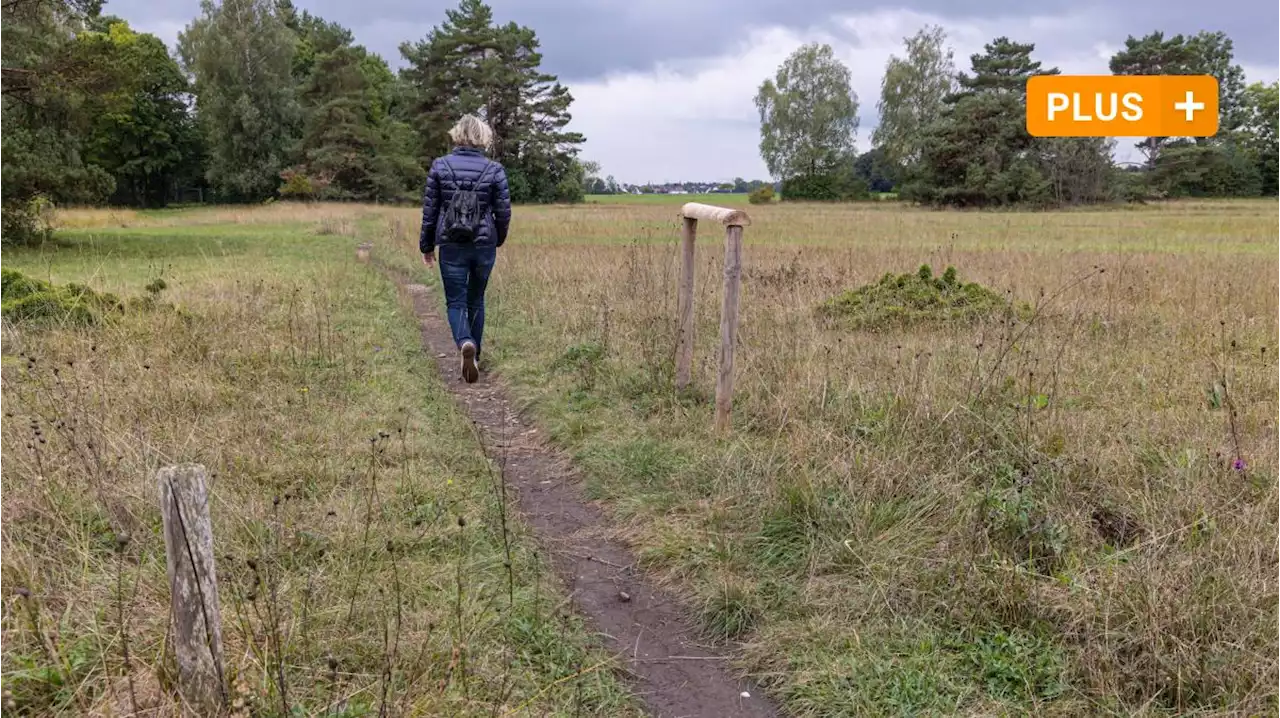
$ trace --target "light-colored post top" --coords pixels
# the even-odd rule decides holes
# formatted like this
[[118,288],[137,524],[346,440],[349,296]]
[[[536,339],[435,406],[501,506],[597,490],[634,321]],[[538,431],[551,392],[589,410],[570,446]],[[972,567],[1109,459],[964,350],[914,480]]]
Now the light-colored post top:
[[738,226],[743,227],[750,226],[751,222],[747,214],[742,210],[712,206],[699,203],[686,203],[681,210],[682,217],[716,222],[726,226]]

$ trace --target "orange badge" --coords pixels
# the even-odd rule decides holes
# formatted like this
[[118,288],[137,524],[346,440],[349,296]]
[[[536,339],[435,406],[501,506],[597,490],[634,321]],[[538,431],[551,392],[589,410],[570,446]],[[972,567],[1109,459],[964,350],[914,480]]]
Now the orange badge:
[[1027,111],[1026,126],[1029,134],[1039,137],[1205,137],[1217,134],[1219,121],[1218,82],[1213,76],[1187,75],[1141,76],[1107,75],[1089,76],[1043,75],[1030,78],[1027,85]]

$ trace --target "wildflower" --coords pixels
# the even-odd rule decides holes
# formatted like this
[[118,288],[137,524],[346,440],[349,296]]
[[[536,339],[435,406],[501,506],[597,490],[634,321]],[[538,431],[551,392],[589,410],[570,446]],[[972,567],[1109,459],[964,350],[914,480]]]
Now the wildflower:
[[1232,467],[1235,471],[1240,472],[1244,472],[1246,465],[1242,458],[1236,458],[1233,462]]

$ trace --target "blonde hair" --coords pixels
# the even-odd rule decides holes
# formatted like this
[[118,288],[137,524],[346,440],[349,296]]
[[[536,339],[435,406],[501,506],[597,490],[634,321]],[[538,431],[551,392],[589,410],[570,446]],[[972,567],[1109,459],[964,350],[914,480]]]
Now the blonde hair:
[[450,139],[455,145],[483,149],[489,148],[493,139],[493,131],[486,123],[473,115],[468,114],[462,117],[449,132]]

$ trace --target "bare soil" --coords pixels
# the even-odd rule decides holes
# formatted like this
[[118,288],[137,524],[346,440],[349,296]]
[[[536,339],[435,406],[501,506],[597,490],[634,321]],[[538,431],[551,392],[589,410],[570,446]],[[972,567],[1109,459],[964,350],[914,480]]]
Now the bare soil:
[[687,610],[666,592],[646,581],[626,545],[600,537],[607,525],[603,511],[583,498],[579,477],[566,456],[540,439],[535,427],[514,412],[506,389],[498,379],[485,373],[475,385],[462,382],[458,356],[435,293],[398,272],[384,268],[412,300],[425,347],[435,359],[449,389],[474,422],[491,457],[504,463],[504,476],[520,510],[568,591],[571,604],[601,636],[604,646],[617,655],[641,701],[658,718],[766,717],[780,715],[777,709],[753,683],[735,677],[724,654],[717,653],[699,633]]

